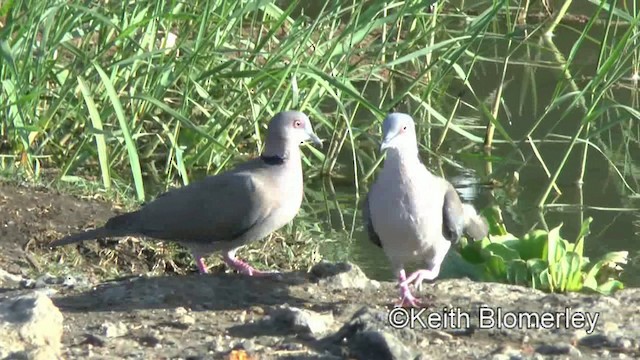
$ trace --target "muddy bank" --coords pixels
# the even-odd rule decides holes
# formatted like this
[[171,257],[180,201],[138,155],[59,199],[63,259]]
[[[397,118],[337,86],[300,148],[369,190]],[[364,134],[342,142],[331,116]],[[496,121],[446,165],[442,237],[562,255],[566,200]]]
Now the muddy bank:
[[119,253],[118,261],[123,262],[122,252],[132,250],[117,242],[90,242],[77,248],[83,259],[68,259],[77,250],[65,250],[43,262],[44,248],[49,241],[74,229],[100,223],[117,211],[107,202],[61,194],[47,189],[0,184],[0,335],[0,358],[69,359],[461,359],[637,358],[640,329],[640,289],[628,289],[609,297],[579,294],[557,295],[501,284],[476,283],[466,279],[438,280],[423,287],[420,297],[428,302],[428,308],[412,313],[392,309],[398,294],[394,283],[369,280],[355,265],[320,263],[310,271],[286,271],[277,278],[254,278],[212,270],[212,274],[153,272],[143,255],[132,253],[126,265],[132,276],[109,276],[105,268],[110,254]]
[[[408,327],[407,310],[390,312],[397,293],[394,283],[370,281],[356,266],[348,264],[321,264],[309,273],[299,272],[286,273],[276,278],[257,279],[235,274],[140,276],[94,284],[81,279],[47,277],[30,281],[4,273],[0,305],[3,333],[21,333],[17,338],[0,340],[0,355],[3,359],[13,350],[57,352],[66,359],[109,358],[152,359],[229,359],[233,351],[243,351],[252,359],[419,359],[470,358],[474,359],[565,358],[623,358],[640,356],[638,351],[640,291],[634,289],[622,291],[611,297],[584,295],[554,295],[508,285],[477,283],[464,279],[438,281],[423,288],[422,297],[429,300],[429,308],[414,314],[413,328]],[[48,339],[31,344],[23,338]],[[58,310],[62,314],[61,321],[54,315]]]

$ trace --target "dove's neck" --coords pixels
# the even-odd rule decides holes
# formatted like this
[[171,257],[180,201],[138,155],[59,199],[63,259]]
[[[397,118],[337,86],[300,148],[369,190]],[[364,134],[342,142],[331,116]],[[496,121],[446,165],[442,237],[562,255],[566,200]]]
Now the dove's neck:
[[297,142],[284,138],[267,138],[264,150],[260,157],[266,166],[265,170],[270,173],[276,184],[274,191],[278,191],[286,200],[280,200],[280,210],[284,219],[291,219],[297,212],[301,204],[303,197],[303,181],[301,151]]
[[296,143],[285,138],[279,138],[275,139],[271,137],[267,137],[264,150],[261,156],[262,160],[269,165],[301,163],[299,144]]
[[392,148],[387,151],[387,157],[385,163],[385,168],[388,165],[392,167],[405,166],[411,167],[413,165],[419,164],[421,163],[418,152],[418,148],[408,147],[402,148]]

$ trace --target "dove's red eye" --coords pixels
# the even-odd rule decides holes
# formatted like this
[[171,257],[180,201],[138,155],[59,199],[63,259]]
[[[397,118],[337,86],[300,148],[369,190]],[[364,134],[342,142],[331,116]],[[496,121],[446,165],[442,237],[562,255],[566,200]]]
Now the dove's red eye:
[[295,120],[293,124],[294,127],[297,128],[301,127],[302,125],[302,121],[298,120]]

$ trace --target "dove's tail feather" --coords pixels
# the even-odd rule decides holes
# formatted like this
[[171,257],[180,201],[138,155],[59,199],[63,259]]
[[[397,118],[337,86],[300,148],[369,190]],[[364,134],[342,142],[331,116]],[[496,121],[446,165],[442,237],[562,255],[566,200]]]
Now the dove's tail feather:
[[119,233],[126,232],[125,235],[136,231],[139,226],[138,221],[139,211],[132,212],[126,213],[119,215],[113,217],[108,220],[104,227],[115,233]]
[[489,227],[487,222],[484,218],[477,214],[476,210],[471,205],[467,204],[463,204],[464,217],[465,221],[465,226],[464,231],[475,240],[480,240],[484,238],[488,235]]
[[63,238],[54,241],[49,244],[50,247],[56,247],[78,242],[100,238],[109,237],[118,237],[128,235],[135,233],[134,228],[135,230],[137,211],[116,216],[108,220],[104,227],[100,227],[95,229],[69,235]]
[[103,237],[109,237],[114,236],[114,231],[110,230],[103,227],[98,228],[94,229],[83,232],[72,234],[60,239],[54,241],[49,244],[50,247],[54,247],[61,246],[73,243],[85,241]]

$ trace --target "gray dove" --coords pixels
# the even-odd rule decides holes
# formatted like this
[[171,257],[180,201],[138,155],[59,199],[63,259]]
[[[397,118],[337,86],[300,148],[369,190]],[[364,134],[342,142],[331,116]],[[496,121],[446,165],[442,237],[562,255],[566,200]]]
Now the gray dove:
[[[411,116],[403,113],[391,113],[383,121],[383,140],[379,151],[387,150],[383,167],[364,200],[363,209],[363,219],[370,240],[382,248],[388,258],[399,283],[401,299],[397,306],[419,306],[420,302],[415,298],[409,289],[411,282],[419,291],[423,280],[433,280],[439,275],[441,264],[452,244],[457,242],[464,233],[476,240],[484,238],[488,233],[488,225],[484,219],[479,216],[471,205],[462,203],[460,198],[453,186],[446,180],[431,173],[422,163],[419,157],[414,121]],[[418,270],[407,277],[404,268],[406,264],[416,260],[426,263],[426,268]]]
[[268,126],[264,149],[261,156],[240,164],[230,171],[207,177],[190,185],[170,190],[162,194],[136,211],[116,216],[108,220],[104,226],[81,233],[70,235],[49,244],[54,247],[96,238],[135,235],[181,243],[192,252],[200,273],[208,273],[203,257],[217,251],[223,251],[222,257],[226,265],[241,273],[251,276],[260,276],[269,273],[257,270],[235,256],[237,249],[246,244],[263,238],[290,222],[297,214],[303,200],[303,179],[300,144],[309,140],[322,147],[322,142],[315,134],[308,116],[297,111],[285,111],[274,116]]

